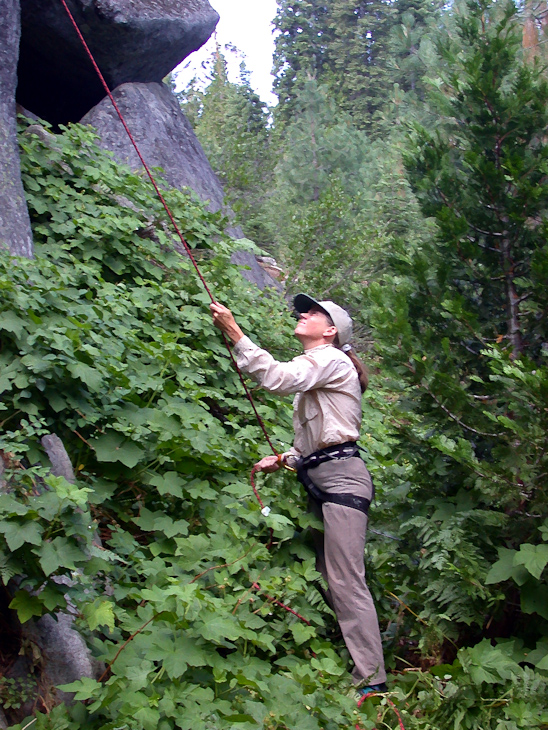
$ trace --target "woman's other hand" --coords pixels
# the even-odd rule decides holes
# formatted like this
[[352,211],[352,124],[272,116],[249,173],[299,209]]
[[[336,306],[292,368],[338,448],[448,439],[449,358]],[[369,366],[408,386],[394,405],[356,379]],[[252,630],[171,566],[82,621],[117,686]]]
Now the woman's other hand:
[[256,470],[261,471],[267,473],[272,473],[278,470],[281,465],[279,460],[276,455],[271,455],[265,457],[255,464],[254,467]]
[[245,335],[237,324],[231,311],[227,307],[217,302],[210,304],[210,308],[215,326],[219,328],[223,333],[227,335],[233,344],[235,344]]

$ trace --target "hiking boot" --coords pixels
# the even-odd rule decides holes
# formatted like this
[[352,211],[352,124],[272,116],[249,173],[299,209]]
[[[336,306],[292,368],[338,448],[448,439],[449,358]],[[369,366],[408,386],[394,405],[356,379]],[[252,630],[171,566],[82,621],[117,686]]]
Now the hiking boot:
[[388,692],[388,688],[385,682],[379,684],[369,685],[365,687],[360,688],[357,690],[361,700],[369,696],[373,694],[382,694]]

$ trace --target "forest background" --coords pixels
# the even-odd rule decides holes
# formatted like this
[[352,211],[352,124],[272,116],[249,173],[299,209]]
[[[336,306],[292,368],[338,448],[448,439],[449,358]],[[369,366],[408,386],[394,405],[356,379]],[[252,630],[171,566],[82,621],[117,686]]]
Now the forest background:
[[[501,730],[548,728],[548,455],[548,193],[546,5],[475,1],[449,5],[419,0],[279,0],[275,65],[278,105],[270,111],[252,90],[244,66],[238,83],[229,82],[223,48],[213,54],[208,87],[190,84],[179,96],[246,236],[281,265],[287,296],[304,290],[347,306],[356,322],[356,345],[370,365],[371,385],[365,397],[362,440],[377,490],[366,557],[368,580],[378,605],[393,700],[406,728]],[[32,721],[35,728],[287,729],[398,728],[400,723],[387,699],[371,698],[358,709],[348,692],[347,657],[332,616],[318,594],[302,493],[289,474],[263,479],[260,492],[274,511],[265,519],[251,497],[245,473],[256,457],[267,452],[216,334],[205,314],[208,301],[183,260],[170,251],[160,211],[141,178],[118,166],[94,145],[92,132],[76,125],[66,130],[52,154],[22,123],[23,173],[39,256],[15,269],[2,257],[1,376],[4,468],[10,491],[0,497],[4,553],[0,564],[11,607],[22,621],[71,605],[96,657],[107,667],[100,681],[86,679],[71,686],[78,702],[67,709],[42,692]],[[224,222],[181,192],[170,191],[170,200],[220,299],[231,305],[245,330],[282,358],[292,357],[291,324],[283,298],[247,288],[229,259],[233,244],[222,233]],[[49,475],[39,441],[55,425],[78,469],[75,485]],[[291,441],[290,406],[258,392],[260,412],[278,445]],[[24,684],[0,682],[4,706],[16,708],[39,674],[39,660]],[[303,623],[274,602],[287,603],[310,621]],[[133,204],[120,210],[114,200],[122,194]]]

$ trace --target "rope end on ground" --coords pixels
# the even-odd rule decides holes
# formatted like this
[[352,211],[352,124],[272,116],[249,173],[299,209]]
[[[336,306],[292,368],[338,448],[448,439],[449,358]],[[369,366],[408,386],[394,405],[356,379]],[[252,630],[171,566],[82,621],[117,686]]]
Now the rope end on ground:
[[[373,697],[377,696],[385,698],[387,703],[393,710],[398,720],[400,730],[406,730],[400,713],[396,705],[390,698],[386,696],[386,693],[375,692],[371,692],[359,698],[357,705],[359,709],[364,701]],[[356,730],[363,730],[358,723],[356,726]]]

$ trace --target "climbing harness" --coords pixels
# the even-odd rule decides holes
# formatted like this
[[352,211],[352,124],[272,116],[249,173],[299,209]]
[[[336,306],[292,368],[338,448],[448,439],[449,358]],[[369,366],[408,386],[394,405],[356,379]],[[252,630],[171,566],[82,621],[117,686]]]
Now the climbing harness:
[[371,503],[369,499],[349,493],[334,493],[322,491],[315,485],[308,472],[326,462],[336,460],[344,460],[354,457],[361,458],[359,448],[356,442],[350,441],[342,444],[329,447],[315,452],[304,458],[297,460],[297,478],[305,488],[310,497],[321,510],[323,503],[330,503],[337,504],[358,510],[367,515]]
[[360,449],[355,441],[349,441],[344,443],[331,446],[319,450],[303,458],[302,463],[303,467],[307,469],[314,468],[326,462],[336,460],[341,460],[357,456],[361,458],[359,453]]

